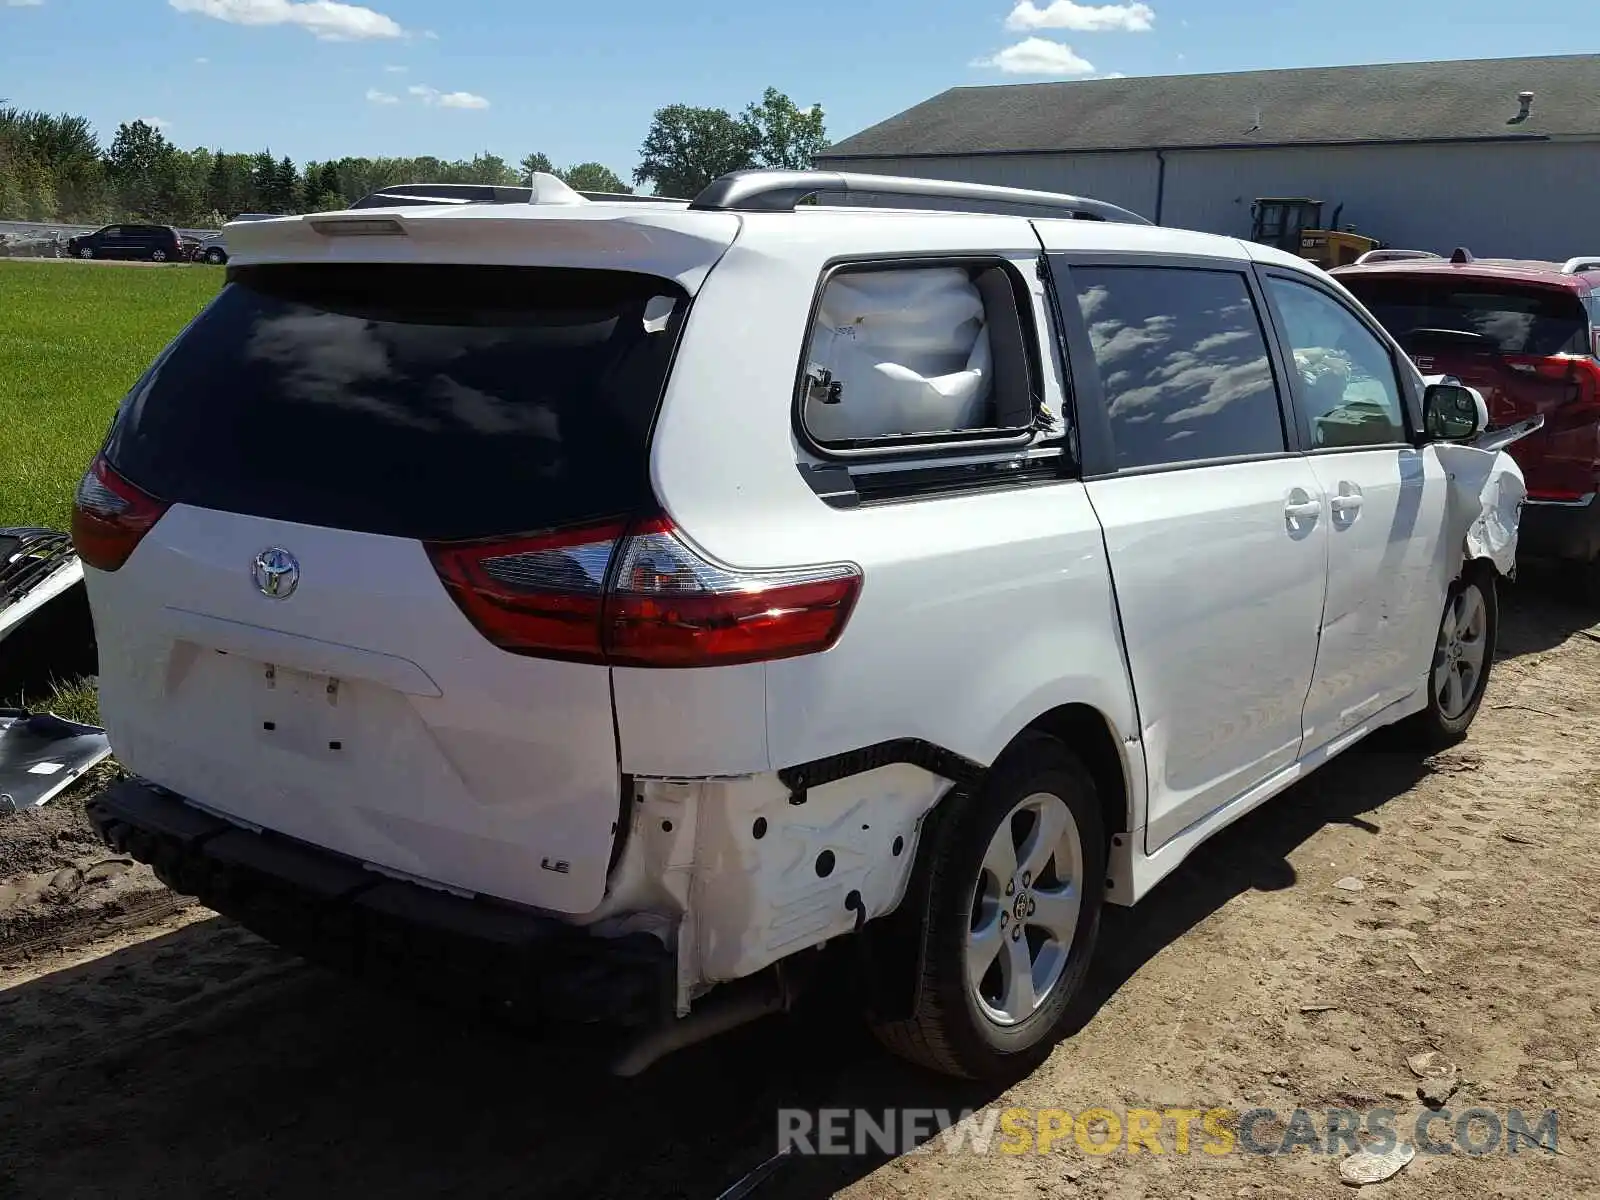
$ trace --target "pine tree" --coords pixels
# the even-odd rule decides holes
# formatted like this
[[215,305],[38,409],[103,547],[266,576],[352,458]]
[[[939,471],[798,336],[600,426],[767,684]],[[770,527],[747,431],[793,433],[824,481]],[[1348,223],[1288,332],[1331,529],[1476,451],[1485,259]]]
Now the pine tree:
[[267,212],[282,211],[274,206],[276,195],[276,165],[268,150],[253,155],[250,161],[249,180],[250,194],[247,199],[246,209],[250,211]]
[[206,202],[210,210],[227,215],[231,212],[233,199],[228,159],[219,147],[214,153],[211,167],[207,177]]
[[294,213],[302,210],[302,187],[299,173],[292,159],[285,155],[277,164],[275,177],[279,207],[275,211]]

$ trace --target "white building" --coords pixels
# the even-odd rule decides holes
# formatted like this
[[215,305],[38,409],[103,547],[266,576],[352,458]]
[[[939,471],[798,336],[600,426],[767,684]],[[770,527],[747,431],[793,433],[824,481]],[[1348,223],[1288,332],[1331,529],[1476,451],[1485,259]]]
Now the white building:
[[1600,54],[1402,64],[954,88],[839,143],[820,156],[817,166],[837,170],[942,177],[1068,192],[1114,202],[1167,225],[1248,237],[1254,198],[1305,197],[1324,201],[1324,224],[1337,220],[1387,244],[1446,252],[1464,244],[1480,256],[1560,258],[1600,251]]

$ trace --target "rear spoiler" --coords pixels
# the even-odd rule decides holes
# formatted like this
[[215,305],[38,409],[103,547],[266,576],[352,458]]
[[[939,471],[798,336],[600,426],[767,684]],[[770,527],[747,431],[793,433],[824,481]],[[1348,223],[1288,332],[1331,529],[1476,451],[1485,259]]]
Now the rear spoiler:
[[565,203],[519,204],[437,204],[311,214],[266,222],[251,222],[227,228],[230,273],[274,264],[365,263],[604,268],[625,264],[629,270],[674,279],[692,295],[738,234],[740,219],[732,214],[693,213],[677,206],[595,204],[580,198]]

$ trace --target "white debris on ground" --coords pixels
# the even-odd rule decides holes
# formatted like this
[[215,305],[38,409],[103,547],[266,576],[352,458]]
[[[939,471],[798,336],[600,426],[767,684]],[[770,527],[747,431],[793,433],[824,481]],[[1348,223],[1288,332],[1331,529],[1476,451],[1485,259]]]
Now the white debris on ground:
[[1339,1171],[1341,1181],[1355,1187],[1381,1182],[1394,1176],[1413,1160],[1416,1153],[1415,1148],[1408,1144],[1399,1144],[1387,1152],[1380,1154],[1365,1150],[1356,1153],[1342,1162]]

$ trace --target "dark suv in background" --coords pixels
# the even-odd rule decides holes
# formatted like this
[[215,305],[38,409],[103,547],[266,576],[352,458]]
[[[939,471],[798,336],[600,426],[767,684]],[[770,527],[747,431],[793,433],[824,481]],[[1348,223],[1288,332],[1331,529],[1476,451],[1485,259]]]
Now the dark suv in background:
[[1545,427],[1508,448],[1525,475],[1529,495],[1520,523],[1519,551],[1524,557],[1561,559],[1579,566],[1588,596],[1600,599],[1600,357],[1600,255],[1555,262],[1476,258],[1462,249],[1448,258],[1419,258],[1352,265],[1332,272],[1391,332],[1425,375],[1448,374],[1483,392],[1494,428],[1537,414],[1545,416]]
[[74,257],[85,259],[112,259],[163,262],[179,262],[188,260],[176,229],[166,226],[124,223],[106,226],[91,233],[72,237],[68,242],[68,251]]

